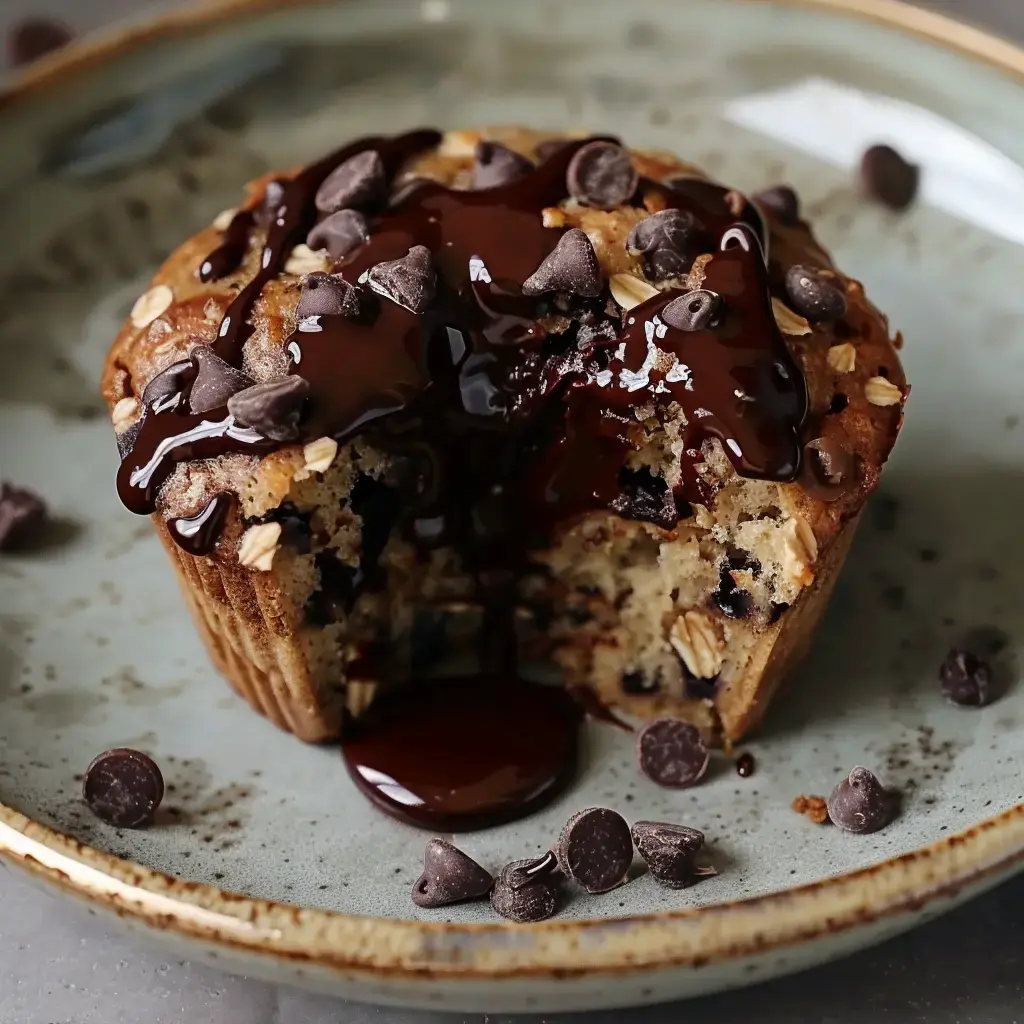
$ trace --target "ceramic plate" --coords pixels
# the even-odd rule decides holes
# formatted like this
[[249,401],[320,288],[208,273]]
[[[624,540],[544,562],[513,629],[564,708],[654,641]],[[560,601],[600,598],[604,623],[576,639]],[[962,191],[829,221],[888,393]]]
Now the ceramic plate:
[[[1010,875],[1024,854],[1024,690],[1015,660],[1024,647],[1024,561],[1018,523],[1024,500],[1024,446],[1019,383],[1024,375],[1024,230],[1013,219],[1024,206],[1024,55],[999,42],[881,0],[801,4],[700,0],[333,2],[280,2],[217,4],[53,57],[0,97],[0,465],[3,475],[47,495],[59,520],[43,551],[0,560],[0,844],[9,858],[65,891],[223,966],[371,1001],[472,1010],[577,1009],[661,1000],[737,985],[817,962],[889,936]],[[165,252],[238,198],[240,183],[269,167],[293,164],[363,132],[498,122],[610,130],[638,145],[670,147],[744,190],[791,180],[825,241],[903,332],[912,391],[904,435],[867,517],[812,657],[750,745],[758,771],[744,780],[721,755],[701,787],[677,794],[647,785],[631,765],[631,737],[594,725],[580,779],[557,803],[526,821],[460,838],[461,845],[490,867],[546,848],[570,812],[595,803],[616,807],[628,817],[680,820],[706,831],[720,875],[678,894],[642,877],[604,896],[576,899],[556,921],[525,929],[495,923],[483,905],[420,913],[408,899],[425,836],[376,814],[349,784],[336,748],[307,748],[251,713],[210,670],[149,525],[120,509],[114,492],[115,446],[95,389],[101,361],[116,328]],[[149,749],[164,767],[169,792],[156,827],[123,833],[95,821],[78,799],[80,773],[98,751],[118,744]],[[824,794],[855,763],[867,764],[904,794],[901,818],[880,834],[858,837],[812,823],[789,808],[797,794]],[[854,192],[850,165],[863,144],[889,137],[925,166],[925,200],[901,217],[864,203]],[[985,710],[961,711],[940,699],[935,672],[948,647],[968,636],[994,657],[1004,694]]]

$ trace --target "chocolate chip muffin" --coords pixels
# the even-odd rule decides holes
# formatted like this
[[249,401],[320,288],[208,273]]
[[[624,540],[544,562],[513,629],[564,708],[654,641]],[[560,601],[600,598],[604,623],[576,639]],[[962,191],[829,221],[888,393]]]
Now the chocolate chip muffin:
[[213,659],[235,689],[271,720],[309,742],[333,737],[388,687],[428,686],[446,659],[465,649],[491,674],[547,662],[559,665],[565,686],[642,717],[669,714],[692,722],[713,742],[735,741],[757,724],[777,686],[807,650],[870,494],[899,431],[907,388],[886,320],[815,242],[791,190],[778,186],[751,198],[717,184],[668,153],[626,149],[614,138],[553,136],[515,128],[365,138],[300,171],[252,183],[243,204],[182,245],[161,268],[112,346],[102,382],[121,452],[118,489],[129,510],[152,516]]

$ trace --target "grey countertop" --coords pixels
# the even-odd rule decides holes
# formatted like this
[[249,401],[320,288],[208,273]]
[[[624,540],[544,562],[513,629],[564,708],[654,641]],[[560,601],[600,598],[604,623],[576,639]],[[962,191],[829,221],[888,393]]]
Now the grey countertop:
[[[498,1023],[508,1018],[408,1013],[347,1004],[224,974],[186,961],[167,960],[159,946],[143,944],[99,923],[78,906],[31,887],[16,871],[0,868],[0,1024],[194,1024],[360,1024],[383,1021],[413,1024]],[[908,1024],[919,1021],[934,1024],[1024,1024],[1024,881],[1023,877],[925,927],[862,954],[790,978],[679,1005],[624,1012],[585,1015],[588,1023],[659,1024],[684,1018],[689,1022],[751,1020],[772,1024],[808,1022],[847,1024],[868,1020]],[[29,15],[54,15],[80,31],[147,7],[141,0],[0,0],[0,30]],[[1024,38],[1023,0],[931,0],[930,6],[995,27],[1006,34]]]

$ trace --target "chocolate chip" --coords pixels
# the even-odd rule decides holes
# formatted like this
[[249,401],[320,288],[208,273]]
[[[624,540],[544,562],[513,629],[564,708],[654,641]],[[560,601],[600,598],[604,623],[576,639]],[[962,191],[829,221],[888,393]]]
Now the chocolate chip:
[[538,163],[543,163],[571,142],[573,140],[563,137],[558,137],[545,140],[537,144],[534,150]]
[[5,483],[0,483],[0,551],[16,550],[30,544],[38,536],[48,519],[46,504],[41,498],[31,491]]
[[687,254],[697,232],[695,220],[691,212],[674,209],[667,209],[653,214],[636,224],[629,233],[626,244],[627,250],[633,255],[642,255],[646,276],[652,280],[658,281],[687,274],[693,259]]
[[197,371],[189,396],[189,406],[193,414],[200,414],[223,407],[230,397],[240,391],[253,386],[254,382],[247,374],[229,364],[218,356],[208,347],[202,346],[193,349],[190,357]]
[[533,169],[532,162],[520,154],[497,142],[481,140],[476,143],[473,185],[474,189],[484,189],[497,187],[508,183],[521,177]]
[[180,361],[170,365],[151,379],[144,389],[141,403],[144,410],[157,405],[157,412],[164,401],[185,391],[195,376],[197,366],[190,359]]
[[964,707],[980,707],[990,702],[991,698],[993,675],[990,664],[971,651],[961,648],[951,648],[940,668],[939,673],[943,695],[953,704]]
[[368,205],[382,198],[386,191],[385,169],[380,156],[375,150],[366,150],[347,159],[328,175],[316,193],[315,204],[320,213],[330,214],[347,207],[358,207]]
[[628,152],[622,147],[614,143],[602,141],[595,141],[585,145],[574,154],[567,170],[567,188],[573,198],[584,204],[609,209],[626,203],[635,193],[639,179]]
[[30,18],[16,24],[10,31],[7,41],[7,51],[10,64],[15,67],[29,63],[64,46],[73,39],[74,34],[67,26],[47,18]]
[[164,792],[164,781],[158,765],[145,753],[129,748],[115,748],[98,755],[86,769],[82,786],[83,798],[95,815],[117,828],[135,828],[150,824],[162,800]]
[[630,830],[625,820],[615,811],[604,808],[590,808],[576,813],[568,821],[561,832],[557,853],[558,862],[562,871],[591,893],[603,892],[613,888],[623,881],[632,862],[633,852]]
[[240,426],[252,428],[264,437],[274,441],[285,442],[297,439],[299,435],[299,423],[310,388],[308,382],[301,377],[293,375],[277,380],[255,385],[233,395],[228,401],[228,410]]
[[720,297],[717,293],[704,289],[697,289],[671,300],[661,311],[661,319],[670,326],[681,330],[694,332],[706,330],[713,326],[721,303]]
[[708,767],[709,753],[699,731],[695,726],[674,718],[661,718],[647,724],[638,735],[636,747],[639,765],[642,773],[659,785],[672,788],[682,788],[692,786],[702,778]]
[[621,678],[621,688],[624,693],[639,696],[649,696],[660,692],[662,687],[660,678],[651,678],[641,671],[633,670],[623,674]]
[[341,259],[369,240],[370,233],[366,219],[361,213],[352,209],[342,209],[321,220],[309,233],[305,242],[311,250],[326,250],[333,259]]
[[894,806],[894,799],[883,787],[875,775],[866,768],[858,766],[834,788],[827,801],[828,813],[833,823],[844,830],[856,833],[871,833],[883,828],[891,819]]
[[538,860],[525,860],[513,861],[502,868],[495,880],[491,895],[491,907],[501,916],[520,923],[541,921],[551,917],[558,909],[562,893],[562,875],[557,869],[555,856],[548,855]]
[[523,285],[523,294],[532,296],[550,292],[560,291],[586,297],[595,297],[600,294],[602,287],[601,269],[591,241],[580,228],[571,228],[560,237],[555,247]]
[[624,518],[651,523],[665,529],[673,529],[678,523],[679,515],[672,491],[664,479],[654,475],[649,467],[645,466],[635,469],[626,466],[619,472],[619,483],[622,491],[609,505]]
[[303,283],[303,289],[296,310],[296,317],[301,320],[311,316],[328,316],[333,315],[356,316],[360,311],[360,299],[357,287],[339,276],[321,272],[308,274]]
[[700,831],[684,826],[664,822],[638,821],[632,826],[632,839],[654,878],[663,885],[677,889],[689,886],[701,877],[708,877],[718,874],[713,867],[693,864],[693,858],[703,846],[705,837]]
[[397,260],[380,263],[370,269],[367,276],[367,283],[375,292],[415,313],[424,313],[436,295],[436,273],[430,251],[424,245],[416,245],[410,249],[406,256]]
[[845,286],[832,271],[794,264],[787,272],[785,278],[786,291],[793,308],[809,320],[821,322],[834,321],[844,316],[847,308]]
[[266,184],[263,197],[255,212],[255,219],[258,224],[265,227],[273,223],[277,217],[285,195],[285,186],[283,182],[276,180],[271,180]]
[[804,447],[803,473],[801,482],[806,492],[819,500],[832,501],[849,492],[856,482],[856,461],[848,447],[835,436],[823,436],[808,442]]
[[866,150],[862,157],[860,169],[861,186],[866,196],[895,210],[902,210],[908,207],[917,195],[920,179],[920,168],[908,162],[892,147],[885,145],[875,145]]
[[787,185],[779,185],[759,192],[753,197],[755,202],[770,213],[781,223],[788,226],[794,226],[799,222],[800,210],[799,198],[793,188]]
[[412,888],[412,900],[418,906],[426,908],[437,907],[484,897],[489,893],[493,884],[493,877],[474,860],[450,843],[437,837],[428,841],[425,848],[423,872]]

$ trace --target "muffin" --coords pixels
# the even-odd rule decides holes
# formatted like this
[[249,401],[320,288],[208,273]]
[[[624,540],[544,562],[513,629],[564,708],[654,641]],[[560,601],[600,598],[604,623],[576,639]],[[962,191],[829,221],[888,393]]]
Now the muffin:
[[305,741],[329,740],[391,687],[424,686],[461,650],[494,672],[548,663],[590,703],[642,716],[673,715],[695,723],[711,743],[735,742],[759,722],[774,691],[808,649],[870,494],[899,432],[908,389],[886,319],[816,243],[791,190],[780,186],[750,197],[715,183],[669,153],[626,149],[612,138],[552,136],[515,127],[362,139],[305,169],[250,184],[244,203],[183,244],[160,269],[111,347],[102,380],[120,450],[119,493],[130,511],[151,515],[215,665],[254,708]]

